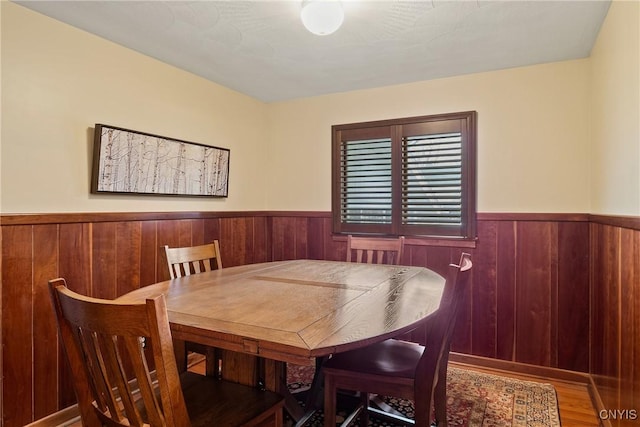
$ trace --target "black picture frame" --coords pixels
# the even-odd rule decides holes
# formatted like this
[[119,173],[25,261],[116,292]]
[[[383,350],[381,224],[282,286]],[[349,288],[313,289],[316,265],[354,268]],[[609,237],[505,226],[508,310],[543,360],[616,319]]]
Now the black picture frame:
[[228,197],[228,187],[230,149],[223,148],[102,124],[95,124],[91,192],[95,194],[106,193],[161,195],[196,197]]

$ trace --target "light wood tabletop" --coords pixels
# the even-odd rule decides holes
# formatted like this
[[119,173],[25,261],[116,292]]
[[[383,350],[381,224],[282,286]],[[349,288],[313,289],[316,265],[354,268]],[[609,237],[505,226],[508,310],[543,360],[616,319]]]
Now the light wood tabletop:
[[306,410],[301,406],[286,388],[286,363],[321,365],[322,357],[360,347],[408,332],[422,323],[438,310],[446,279],[427,268],[312,260],[294,260],[245,265],[191,275],[140,288],[119,298],[123,302],[138,302],[161,293],[165,295],[173,339],[192,342],[223,350],[222,357],[207,355],[207,373],[227,379],[276,391],[285,396],[285,409],[301,426],[318,407],[317,398],[321,381],[317,376],[307,399]]
[[285,362],[307,363],[314,358],[363,346],[409,331],[436,311],[439,305],[445,282],[444,278],[431,270],[419,267],[376,265],[316,260],[295,260],[246,265],[192,275],[147,286],[120,297],[120,301],[138,301],[161,293],[165,294],[173,334],[175,338]]

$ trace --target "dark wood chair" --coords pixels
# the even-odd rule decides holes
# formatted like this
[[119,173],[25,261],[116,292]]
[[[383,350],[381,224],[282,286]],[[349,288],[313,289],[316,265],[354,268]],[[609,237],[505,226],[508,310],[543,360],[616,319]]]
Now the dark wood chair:
[[193,274],[222,268],[222,262],[220,254],[220,249],[218,240],[214,240],[212,243],[198,246],[170,248],[168,245],[164,245],[166,257],[171,279],[186,276]]
[[[347,251],[346,262],[353,262],[375,264],[383,264],[398,265],[402,257],[404,246],[404,237],[394,238],[370,237],[355,237],[348,234],[347,241]],[[310,391],[307,395],[305,406],[307,410],[306,417],[310,417],[314,412],[322,407],[322,394],[321,389],[323,381],[323,371],[322,366],[325,361],[326,357],[316,358],[316,367]]]
[[[203,245],[184,247],[178,247],[172,248],[167,245],[164,246],[165,250],[166,258],[171,279],[190,275],[222,268],[222,259],[218,240],[215,240],[211,243]],[[178,362],[181,371],[194,364],[199,363],[206,359],[207,366],[206,370],[211,373],[216,372],[220,373],[221,369],[221,355],[213,348],[195,343],[174,340],[175,350],[178,355]]]
[[68,289],[63,278],[49,281],[50,290],[62,342],[69,365],[83,426],[162,426],[175,427],[198,426],[262,426],[266,425],[281,426],[283,421],[283,398],[275,393],[189,372],[178,373],[164,296],[161,295],[142,304],[126,304],[83,296]]
[[347,251],[346,262],[360,262],[381,264],[398,265],[402,257],[404,246],[404,237],[392,238],[370,237],[355,237],[348,234],[347,241]]
[[470,254],[463,253],[459,265],[450,265],[444,292],[438,312],[430,321],[426,346],[395,339],[391,339],[359,349],[335,354],[325,362],[322,369],[324,376],[324,405],[325,427],[335,427],[336,405],[336,394],[339,389],[357,391],[361,392],[362,401],[354,413],[345,420],[345,424],[351,423],[360,414],[361,426],[368,425],[369,412],[375,412],[382,416],[392,416],[369,405],[369,394],[373,393],[383,396],[393,396],[415,401],[415,420],[401,419],[403,423],[415,423],[416,427],[427,427],[431,425],[431,414],[434,410],[436,425],[446,425],[446,377],[450,342],[459,306],[469,286],[469,278],[472,265]]
[[[371,263],[394,265],[399,265],[404,249],[404,242],[405,238],[403,236],[396,238],[370,237],[355,237],[348,234],[347,243],[347,262]],[[374,395],[370,397],[377,405],[382,406],[383,402],[378,396]],[[390,407],[385,406],[385,410],[392,411]]]

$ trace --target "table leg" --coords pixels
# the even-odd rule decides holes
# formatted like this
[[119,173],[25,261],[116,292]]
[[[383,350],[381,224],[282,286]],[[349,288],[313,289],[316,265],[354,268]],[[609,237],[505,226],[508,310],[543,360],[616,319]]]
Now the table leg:
[[322,368],[323,364],[327,357],[318,357],[315,361],[315,371],[310,390],[307,395],[306,403],[305,404],[306,408],[311,408],[315,410],[322,409],[323,407],[323,393],[324,377]]
[[279,365],[278,369],[282,372],[277,377],[279,379],[276,391],[285,397],[285,408],[293,420],[296,421],[295,427],[303,426],[314,414],[318,410],[322,410],[323,406],[323,376],[321,368],[325,358],[316,358],[316,367],[313,380],[310,388],[307,392],[306,402],[304,407],[299,403],[293,394],[289,391],[287,381],[286,368],[286,364],[281,362],[274,362]]
[[289,391],[287,383],[286,363],[274,360],[264,359],[264,370],[263,368],[264,377],[260,382],[264,384],[267,389],[277,392],[285,398],[285,409],[292,419],[296,421],[300,420],[304,416],[305,412],[304,409],[296,399],[294,395]]
[[208,359],[213,358],[216,362],[208,364],[207,375],[216,375],[219,361],[222,360],[222,377],[229,380],[277,392],[285,398],[285,409],[291,418],[296,422],[295,426],[302,426],[318,409],[322,409],[322,394],[323,378],[321,368],[324,358],[316,358],[316,369],[310,389],[307,393],[306,410],[289,390],[287,383],[286,363],[251,355],[224,350],[221,355],[208,354]]
[[175,357],[179,373],[187,371],[187,357],[186,344],[184,340],[173,339],[173,344]]

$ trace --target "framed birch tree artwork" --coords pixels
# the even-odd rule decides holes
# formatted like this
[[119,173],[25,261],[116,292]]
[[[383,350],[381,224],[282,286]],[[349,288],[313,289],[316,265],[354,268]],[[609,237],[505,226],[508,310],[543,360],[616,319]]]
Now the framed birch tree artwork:
[[223,148],[201,144],[96,123],[94,137],[92,193],[124,193],[166,195],[224,197],[228,197],[228,183],[230,150]]

